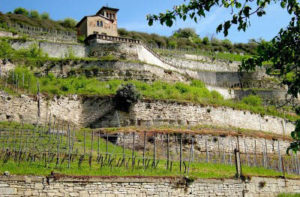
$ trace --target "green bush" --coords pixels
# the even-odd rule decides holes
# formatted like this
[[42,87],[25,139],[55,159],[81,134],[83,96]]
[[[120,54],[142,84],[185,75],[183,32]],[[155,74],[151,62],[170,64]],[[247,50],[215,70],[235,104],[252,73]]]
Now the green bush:
[[25,16],[29,16],[29,14],[28,10],[24,9],[26,8],[19,7],[15,9],[14,12],[16,14],[24,15]]
[[21,49],[14,52],[14,57],[17,58],[46,58],[49,56],[43,52],[38,46],[37,44],[33,44],[27,49]]
[[29,17],[32,18],[36,19],[40,19],[40,17],[39,12],[35,10],[31,10],[29,14]]
[[0,57],[3,58],[8,58],[8,59],[12,58],[12,57],[14,53],[14,49],[12,49],[11,45],[5,40],[0,40]]
[[131,105],[135,104],[139,100],[141,96],[139,92],[137,90],[134,84],[129,83],[125,85],[123,85],[118,89],[114,98],[116,108],[119,110],[123,111],[128,112]]
[[49,13],[45,12],[44,12],[41,14],[41,18],[45,20],[49,20],[50,18],[50,17]]
[[72,29],[73,27],[74,29],[77,23],[77,21],[71,18],[67,18],[63,20],[64,21],[59,22],[63,27]]
[[261,106],[262,104],[262,100],[259,96],[253,95],[250,95],[241,99],[243,100],[240,102],[247,104],[247,105],[256,106]]
[[35,59],[46,58],[49,56],[41,50],[38,46],[37,44],[33,44],[27,49],[14,50],[11,46],[11,45],[7,39],[0,39],[0,58],[16,59],[35,58]]

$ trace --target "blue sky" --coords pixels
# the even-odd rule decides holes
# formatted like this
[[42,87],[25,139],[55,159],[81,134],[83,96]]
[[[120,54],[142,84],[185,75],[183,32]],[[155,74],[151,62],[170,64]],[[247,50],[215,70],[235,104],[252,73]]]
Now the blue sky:
[[[221,33],[217,34],[215,30],[218,24],[219,24],[230,18],[229,10],[225,10],[221,8],[217,8],[208,14],[207,17],[202,19],[197,23],[188,20],[184,22],[178,19],[174,26],[170,28],[156,24],[150,27],[147,25],[146,16],[148,13],[156,14],[172,8],[176,4],[180,4],[184,0],[0,0],[0,11],[5,13],[13,10],[18,7],[23,7],[29,10],[37,10],[40,12],[48,12],[53,20],[57,20],[71,17],[79,21],[83,16],[95,14],[103,5],[107,5],[111,7],[115,7],[120,9],[118,16],[119,27],[125,28],[129,30],[141,31],[151,33],[156,33],[162,35],[169,36],[176,30],[180,28],[189,27],[196,29],[196,32],[202,37],[207,36],[211,37],[212,36],[222,39],[224,38]],[[251,27],[245,32],[238,32],[234,26],[229,32],[229,36],[227,38],[233,42],[246,42],[252,38],[258,39],[261,38],[269,40],[275,36],[279,31],[281,27],[287,27],[290,17],[285,10],[278,5],[272,5],[266,9],[267,15],[261,18],[253,17],[251,21]]]

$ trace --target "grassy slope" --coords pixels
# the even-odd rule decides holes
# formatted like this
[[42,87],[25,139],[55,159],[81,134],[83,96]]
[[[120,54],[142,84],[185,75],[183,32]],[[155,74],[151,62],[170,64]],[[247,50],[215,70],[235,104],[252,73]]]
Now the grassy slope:
[[72,29],[66,28],[61,25],[57,22],[50,19],[42,19],[30,18],[26,16],[18,14],[4,14],[0,13],[0,28],[2,28],[6,30],[10,30],[17,33],[15,29],[6,27],[6,23],[14,23],[26,25],[34,27],[36,27],[54,30],[70,32],[76,32]]
[[[94,162],[91,169],[86,161],[79,170],[77,163],[72,163],[72,164],[69,170],[66,163],[59,167],[55,167],[55,164],[52,164],[45,168],[44,164],[43,162],[37,163],[22,162],[21,164],[11,161],[8,162],[8,163],[0,165],[0,173],[3,173],[4,171],[8,171],[12,174],[21,175],[49,175],[53,171],[59,173],[70,175],[98,176],[166,176],[179,176],[184,175],[179,172],[179,164],[174,162],[172,171],[166,170],[165,167],[165,163],[160,162],[160,163],[156,169],[149,168],[145,170],[142,166],[137,167],[133,170],[130,165],[127,169],[123,167],[114,167],[111,169],[110,167],[104,166],[100,169],[100,165]],[[197,178],[233,178],[235,175],[235,166],[226,165],[222,164],[204,163],[192,163],[190,166],[189,176]],[[243,166],[243,174],[246,176],[261,176],[276,177],[281,176],[281,173],[275,171],[262,168],[252,167]],[[287,175],[287,178],[299,178],[298,176],[292,175]]]
[[154,51],[163,56],[174,56],[176,57],[179,53],[179,55],[190,54],[204,56],[208,57],[212,59],[224,60],[231,61],[241,61],[250,57],[252,56],[248,55],[244,55],[236,54],[221,52],[217,53],[204,51],[200,50],[194,51],[186,51],[174,50],[170,50],[154,49]]

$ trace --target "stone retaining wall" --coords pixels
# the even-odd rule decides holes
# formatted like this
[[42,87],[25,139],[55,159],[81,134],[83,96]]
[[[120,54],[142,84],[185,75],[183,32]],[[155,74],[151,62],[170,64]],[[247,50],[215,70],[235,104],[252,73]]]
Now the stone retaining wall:
[[[229,153],[233,155],[234,149],[238,147],[237,142],[237,137],[228,135],[220,135],[222,136],[207,134],[197,134],[193,135],[194,141],[193,148],[195,155],[202,154],[206,154],[206,147],[209,153],[220,153],[218,154]],[[278,149],[281,154],[285,154],[287,149],[290,145],[290,141],[286,140],[276,139],[266,139],[257,137],[253,137],[239,136],[239,149],[241,153],[245,153],[253,155],[265,153],[269,154],[278,155]],[[110,141],[120,146],[124,146],[129,149],[131,149],[133,144],[133,133],[117,133],[114,138],[110,136]],[[178,155],[179,144],[179,140],[178,135],[171,133],[169,136],[170,150],[173,154],[172,158],[173,156],[175,159]],[[165,145],[166,147],[167,135],[165,134],[156,134],[156,145],[158,150],[166,150]],[[192,142],[192,134],[182,134],[183,144],[183,152],[189,153]],[[144,143],[144,132],[135,134],[135,142],[136,150],[143,151]],[[146,149],[150,151],[153,150],[153,137],[154,133],[150,132],[151,133],[147,133],[146,142]],[[166,152],[163,151],[157,154],[164,156],[165,158]]]
[[[126,61],[101,61],[99,60],[95,61],[65,60],[60,61],[48,61],[37,67],[33,71],[42,75],[46,75],[48,73],[53,73],[57,77],[64,77],[80,75],[85,75],[88,77],[96,77],[98,80],[103,81],[115,79],[128,80],[136,80],[148,82],[152,82],[158,80],[169,82],[186,82],[189,80],[184,76],[175,72],[169,72],[160,67],[155,66],[143,63],[134,62]],[[0,67],[1,65],[1,59],[0,61]],[[3,66],[4,69],[7,66]]]
[[[120,112],[118,117],[122,126],[137,125],[171,125],[175,126],[180,125],[211,125],[223,127],[232,127],[263,131],[284,135],[289,135],[295,128],[294,124],[281,118],[270,116],[262,116],[258,114],[254,114],[248,111],[236,110],[226,107],[220,107],[204,106],[188,103],[182,103],[166,101],[151,101],[143,100],[132,107],[129,113]],[[67,121],[79,126],[92,126],[96,128],[116,126],[116,120],[115,111],[111,98],[87,97],[78,97],[74,95],[67,97],[55,97],[51,99],[41,98],[41,114],[40,121],[44,121],[47,114],[51,114],[57,118],[62,120]],[[0,94],[0,121],[19,121],[23,120],[29,123],[36,123],[38,107],[36,98],[24,95],[18,96],[11,96],[2,91]]]
[[83,197],[93,196],[106,197],[122,197],[129,196],[133,197],[166,196],[178,197],[189,196],[228,196],[235,197],[276,196],[280,193],[300,193],[300,180],[295,180],[268,178],[252,177],[251,180],[244,181],[232,179],[200,179],[189,182],[182,178],[171,178],[123,177],[83,178],[85,179],[73,178],[61,178],[57,180],[51,178],[24,176],[26,177],[16,176],[4,177],[3,175],[0,179],[0,192],[1,196],[6,196],[10,197],[17,196],[70,196],[74,197],[78,196]]
[[60,58],[71,57],[71,56],[75,57],[79,57],[79,58],[88,56],[88,48],[87,48],[83,45],[77,44],[63,43],[59,43],[43,41],[29,41],[11,40],[11,46],[16,50],[23,49],[27,49],[33,45],[37,45],[44,53],[48,54],[49,57]]
[[242,128],[246,129],[264,131],[284,135],[290,135],[291,131],[293,131],[295,127],[293,123],[285,121],[281,118],[266,115],[264,116],[247,111],[237,110],[227,107],[222,107],[202,106],[197,104],[185,103],[180,103],[168,101],[144,101],[138,103],[132,107],[129,114],[125,113],[120,113],[120,117],[121,125],[187,125],[185,126],[193,125],[197,125],[201,124],[218,126]]
[[162,56],[163,59],[170,64],[180,68],[187,68],[193,70],[202,70],[220,72],[237,72],[239,68],[239,64],[241,63],[235,62],[233,63],[217,61],[214,62],[210,61],[209,62],[201,60],[190,60],[181,58],[169,57]]

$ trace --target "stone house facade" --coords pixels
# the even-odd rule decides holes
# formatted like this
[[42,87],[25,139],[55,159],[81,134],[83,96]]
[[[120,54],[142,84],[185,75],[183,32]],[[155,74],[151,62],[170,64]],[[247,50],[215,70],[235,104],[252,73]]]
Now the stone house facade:
[[107,7],[102,7],[95,15],[87,16],[81,19],[81,21],[76,25],[78,37],[83,35],[86,37],[93,34],[99,34],[118,37],[117,20],[117,13],[119,9]]

